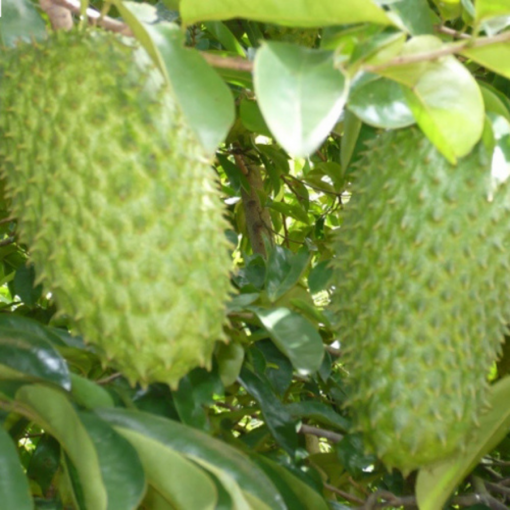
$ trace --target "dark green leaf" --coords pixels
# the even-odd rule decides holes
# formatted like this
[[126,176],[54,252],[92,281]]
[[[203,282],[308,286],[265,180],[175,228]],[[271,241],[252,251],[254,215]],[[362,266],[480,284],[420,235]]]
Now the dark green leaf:
[[246,57],[245,52],[242,46],[239,42],[234,35],[225,24],[219,21],[212,21],[204,23],[206,28],[226,49],[243,57]]
[[28,266],[26,265],[22,265],[16,271],[13,284],[16,293],[27,306],[33,307],[41,296],[42,294],[42,285],[34,286],[35,276],[35,270],[33,265]]
[[69,372],[66,362],[49,342],[40,336],[31,332],[29,328],[25,330],[16,330],[8,328],[0,327],[0,377],[22,379],[42,379],[60,386],[67,390],[71,388]]
[[272,136],[259,108],[257,102],[243,99],[240,106],[240,118],[245,128],[252,132],[261,134],[268,137]]
[[58,441],[49,435],[45,434],[38,442],[27,469],[27,476],[39,485],[43,493],[46,493],[52,482],[53,478],[56,473],[60,463],[60,447]]
[[337,413],[329,406],[320,402],[312,401],[304,401],[288,404],[286,407],[289,413],[294,417],[299,419],[304,418],[314,419],[317,422],[327,426],[336,428],[345,432],[347,432],[351,426],[350,421]]
[[95,410],[101,417],[117,427],[124,429],[132,430],[162,443],[168,447],[184,454],[191,459],[201,459],[227,473],[245,490],[256,495],[267,505],[271,508],[285,510],[286,508],[280,496],[269,478],[255,466],[241,453],[226,444],[199,431],[176,422],[137,411],[110,408],[110,409]]
[[427,0],[406,0],[392,3],[389,8],[398,14],[406,27],[413,36],[427,34],[434,34],[434,24],[438,24],[439,20],[428,4]]
[[267,263],[266,280],[266,287],[267,295],[270,301],[274,302],[292,288],[299,280],[302,274],[306,268],[310,259],[310,254],[307,248],[302,248],[295,254],[286,248],[279,246],[275,246],[269,254]]
[[23,470],[14,444],[8,433],[0,426],[0,495],[1,507],[6,510],[33,510],[33,504],[27,479]]
[[265,422],[275,439],[287,452],[292,457],[296,456],[296,451],[298,447],[298,441],[296,429],[296,420],[287,412],[282,403],[276,396],[270,387],[269,382],[257,374],[243,367],[239,379],[241,383],[249,394],[257,401],[261,409]]
[[312,269],[309,274],[308,279],[308,285],[311,293],[314,294],[326,289],[330,286],[328,284],[332,277],[333,272],[330,260],[326,260],[318,263]]

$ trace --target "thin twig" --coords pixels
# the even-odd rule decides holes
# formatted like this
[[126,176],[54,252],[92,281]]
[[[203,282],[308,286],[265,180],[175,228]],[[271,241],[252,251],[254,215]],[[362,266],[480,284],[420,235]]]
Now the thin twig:
[[470,35],[462,32],[460,32],[448,27],[440,25],[434,25],[434,30],[439,33],[445,34],[460,39],[470,39],[471,37]]
[[96,383],[102,385],[106,384],[122,376],[122,374],[117,372],[118,373],[111,374],[111,375],[101,379],[97,380]]
[[[101,14],[96,10],[92,8],[88,8],[86,12],[87,17],[90,22],[95,23],[110,31],[119,33],[128,36],[134,36],[129,26],[124,23],[107,16],[101,18]],[[79,0],[52,0],[53,4],[63,7],[76,14],[81,14],[81,6]]]
[[334,493],[339,495],[346,500],[357,504],[363,504],[364,502],[363,500],[340,489],[329,484],[325,483],[324,484],[324,488]]
[[364,71],[376,73],[384,70],[388,68],[435,60],[440,58],[467,50],[510,41],[510,31],[506,31],[494,36],[475,39],[470,38],[464,42],[457,42],[432,51],[413,54],[396,57],[382,64],[362,67]]
[[342,440],[344,436],[329,430],[324,429],[307,425],[306,424],[302,424],[299,430],[299,433],[311,435],[318,437],[324,438],[334,443],[338,443]]

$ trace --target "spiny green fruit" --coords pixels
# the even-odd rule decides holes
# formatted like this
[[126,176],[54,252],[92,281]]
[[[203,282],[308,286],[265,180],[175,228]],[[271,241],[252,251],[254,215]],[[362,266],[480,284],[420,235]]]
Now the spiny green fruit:
[[412,128],[382,134],[371,144],[355,177],[351,200],[346,206],[343,224],[338,230],[334,246],[337,256],[334,269],[336,288],[333,303],[340,338],[352,384],[350,402],[358,430],[363,432],[368,444],[389,468],[395,467],[405,472],[430,464],[462,448],[476,424],[486,402],[488,370],[496,360],[506,323],[510,318],[510,260],[507,249],[510,244],[510,188],[504,183],[495,191],[488,157],[482,143],[454,167],[445,160],[419,130]]
[[319,33],[319,30],[315,28],[299,28],[268,24],[267,23],[265,33],[268,38],[275,41],[286,42],[296,44],[307,47],[314,47]]
[[172,94],[157,71],[147,65],[138,65],[137,56],[142,53],[112,34],[74,32],[56,34],[44,42],[19,47],[2,55],[0,98],[1,167],[8,184],[14,215],[18,218],[20,239],[27,245],[40,278],[55,297],[61,311],[73,318],[76,330],[102,350],[107,359],[113,359],[132,382],[163,381],[175,386],[180,378],[196,366],[209,366],[215,341],[223,338],[222,326],[225,322],[225,305],[230,289],[229,271],[231,264],[225,232],[227,225],[212,167],[193,133],[186,124]]

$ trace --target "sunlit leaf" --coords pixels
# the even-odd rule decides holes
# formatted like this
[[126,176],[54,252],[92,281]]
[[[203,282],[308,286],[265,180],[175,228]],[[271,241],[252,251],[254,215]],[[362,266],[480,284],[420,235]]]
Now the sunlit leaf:
[[286,151],[295,156],[305,156],[314,152],[324,141],[337,121],[343,109],[347,95],[348,81],[341,71],[335,68],[332,54],[329,52],[309,49],[286,43],[266,43],[258,51],[255,61],[254,80],[255,90],[260,108],[268,126],[276,139]]
[[287,0],[261,0],[254,2],[247,0],[181,0],[180,4],[181,14],[185,23],[189,25],[199,21],[241,18],[266,22],[287,24],[295,26],[313,26],[336,25],[366,22],[386,25],[393,23],[384,10],[371,0],[358,0],[354,6],[349,0],[340,0],[333,2],[299,2],[290,8]]

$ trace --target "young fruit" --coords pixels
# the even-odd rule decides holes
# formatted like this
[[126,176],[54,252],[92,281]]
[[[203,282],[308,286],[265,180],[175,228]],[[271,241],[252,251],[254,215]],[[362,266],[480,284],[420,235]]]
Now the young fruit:
[[215,341],[223,338],[222,326],[225,321],[225,304],[230,290],[229,272],[231,265],[225,231],[227,224],[211,164],[181,113],[172,94],[156,69],[139,61],[142,53],[110,33],[74,31],[52,35],[48,40],[32,45],[23,45],[2,54],[0,100],[1,171],[7,182],[14,214],[18,220],[20,240],[27,245],[40,280],[54,296],[62,312],[71,316],[77,331],[98,347],[107,359],[113,359],[132,382],[163,381],[175,386],[181,377],[196,366],[209,366]]
[[337,325],[352,386],[350,404],[359,430],[363,432],[367,442],[388,467],[396,467],[405,472],[430,464],[462,448],[476,424],[486,398],[488,371],[496,360],[506,323],[509,319],[510,261],[507,249],[510,244],[510,190],[508,182],[495,189],[491,175],[490,160],[481,144],[454,167],[445,160],[419,130],[412,128],[383,133],[371,144],[357,173],[351,199],[346,206],[343,223],[337,234],[334,249],[337,255],[335,269],[336,289],[333,304],[338,321]]

